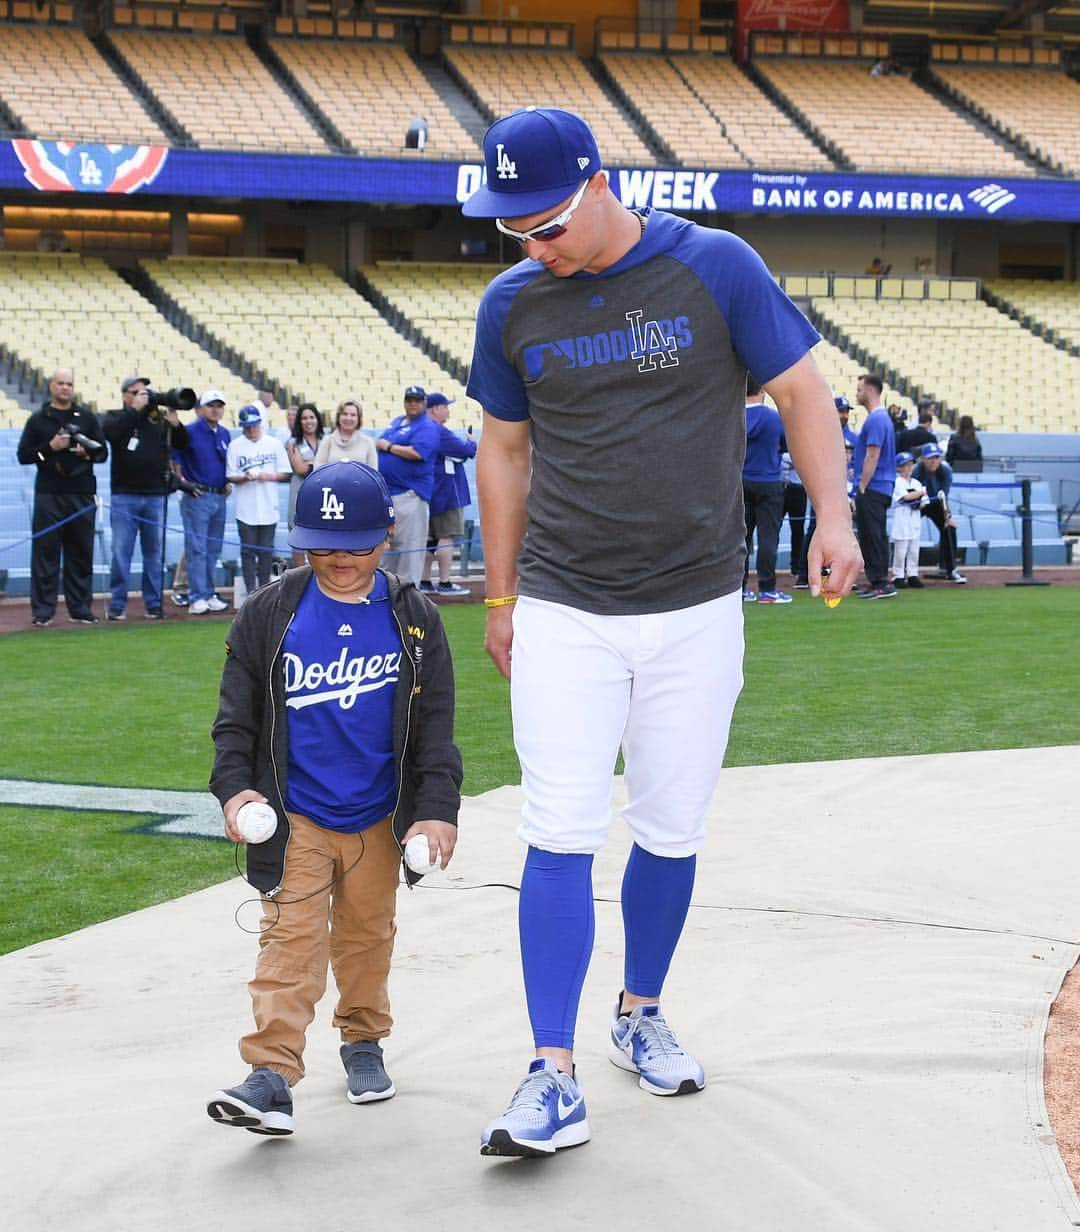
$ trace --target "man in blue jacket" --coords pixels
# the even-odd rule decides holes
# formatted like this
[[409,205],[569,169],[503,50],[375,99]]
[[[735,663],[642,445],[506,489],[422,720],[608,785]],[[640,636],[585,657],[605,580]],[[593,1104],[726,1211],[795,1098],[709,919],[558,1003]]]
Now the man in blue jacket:
[[387,565],[403,579],[419,585],[426,553],[431,502],[439,437],[438,426],[427,415],[425,390],[418,386],[409,386],[404,393],[404,413],[396,418],[376,442],[379,469],[393,498],[396,525],[392,551],[387,553]]
[[[769,604],[784,604],[792,602],[791,595],[776,589],[776,563],[779,535],[784,513],[784,487],[781,471],[781,458],[786,449],[782,421],[778,412],[765,404],[761,396],[761,385],[748,373],[746,415],[746,451],[742,475],[747,552],[744,564],[742,601]],[[757,550],[756,567],[760,589],[756,595],[749,587],[749,558],[756,528]]]
[[[468,589],[452,581],[453,544],[462,542],[464,534],[464,509],[470,504],[471,496],[464,463],[466,459],[475,457],[477,446],[470,436],[464,438],[446,427],[451,401],[441,392],[431,392],[426,397],[427,414],[439,427],[439,450],[435,464],[433,492],[430,504],[428,551],[425,557],[420,589],[427,593],[462,596],[469,593]],[[437,587],[430,580],[433,560],[438,560],[440,581]]]

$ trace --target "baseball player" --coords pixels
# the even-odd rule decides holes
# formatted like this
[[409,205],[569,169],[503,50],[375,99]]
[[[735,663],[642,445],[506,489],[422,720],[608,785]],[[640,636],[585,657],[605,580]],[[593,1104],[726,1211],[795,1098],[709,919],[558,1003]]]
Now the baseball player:
[[735,236],[652,210],[629,210],[612,194],[592,132],[579,116],[560,109],[528,108],[495,121],[484,138],[486,182],[463,206],[467,216],[494,218],[499,231],[520,243],[525,259],[493,280],[480,305],[468,394],[485,408],[477,475],[488,592],[486,649],[511,684],[512,716],[525,800],[520,834],[527,846],[518,917],[525,989],[536,1054],[504,1114],[486,1125],[480,1141],[484,1155],[543,1155],[590,1139],[585,1100],[572,1063],[576,1015],[593,941],[592,863],[609,830],[612,776],[621,744],[628,800],[625,818],[634,840],[621,888],[626,962],[611,1026],[610,1057],[652,1095],[696,1093],[706,1082],[702,1066],[680,1044],[660,1008],[661,991],[688,911],[707,805],[716,784],[742,676],[742,575],[745,550],[741,480],[747,371],[753,371],[780,410],[793,457],[819,515],[809,566],[811,591],[819,593],[826,564],[829,592],[846,593],[861,568],[844,487],[844,455],[833,400],[809,353],[819,336],[776,285],[758,256]]

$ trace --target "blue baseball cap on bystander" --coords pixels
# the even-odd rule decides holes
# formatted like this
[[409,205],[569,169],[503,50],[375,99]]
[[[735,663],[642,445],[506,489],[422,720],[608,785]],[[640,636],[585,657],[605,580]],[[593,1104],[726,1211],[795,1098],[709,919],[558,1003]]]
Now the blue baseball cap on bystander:
[[289,545],[296,550],[323,549],[350,551],[364,551],[378,547],[394,524],[393,502],[384,480],[377,470],[358,461],[339,461],[322,467],[308,475],[298,490],[293,528],[289,536]]
[[932,442],[924,445],[922,451],[922,458],[942,457],[944,453],[937,442]]

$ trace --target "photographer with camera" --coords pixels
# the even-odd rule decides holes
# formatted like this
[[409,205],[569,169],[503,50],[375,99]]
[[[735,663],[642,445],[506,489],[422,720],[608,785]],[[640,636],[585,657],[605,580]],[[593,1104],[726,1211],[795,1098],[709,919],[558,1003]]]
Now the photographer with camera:
[[231,437],[229,432],[220,422],[226,405],[224,393],[209,389],[200,396],[196,411],[197,419],[187,426],[188,443],[185,448],[174,450],[173,459],[179,466],[181,474],[181,504],[189,582],[190,611],[196,615],[227,610],[228,605],[217,596],[214,587],[216,563],[223,543],[226,514],[226,498],[231,489],[226,480],[225,460]]
[[62,559],[64,597],[72,622],[88,625],[99,623],[92,611],[93,540],[96,511],[96,480],[92,466],[107,459],[108,451],[97,416],[74,402],[74,377],[72,369],[57,369],[48,383],[50,398],[28,419],[16,450],[19,463],[37,466],[32,527],[34,537],[31,550],[31,602],[33,626],[48,627],[55,614]]
[[111,502],[112,552],[110,583],[111,599],[107,614],[108,621],[124,621],[133,552],[138,537],[142,553],[142,591],[147,619],[162,619],[163,540],[168,496],[172,489],[170,464],[172,448],[185,449],[189,434],[178,418],[178,404],[187,398],[154,394],[146,377],[131,376],[121,383],[123,407],[107,412],[104,421],[105,436],[111,448]]

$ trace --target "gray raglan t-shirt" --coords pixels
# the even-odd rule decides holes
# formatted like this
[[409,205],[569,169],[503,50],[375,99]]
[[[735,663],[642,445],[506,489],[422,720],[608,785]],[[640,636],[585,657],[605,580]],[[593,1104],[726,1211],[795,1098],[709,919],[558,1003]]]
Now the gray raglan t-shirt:
[[523,261],[492,280],[480,305],[468,394],[496,419],[530,421],[533,455],[526,532],[519,560],[519,593],[602,614],[644,614],[689,607],[740,588],[745,554],[741,473],[745,444],[744,407],[747,369],[762,383],[788,369],[818,341],[818,334],[777,285],[756,253],[735,236],[651,211],[644,237],[625,257],[602,273],[555,277],[533,260]]

